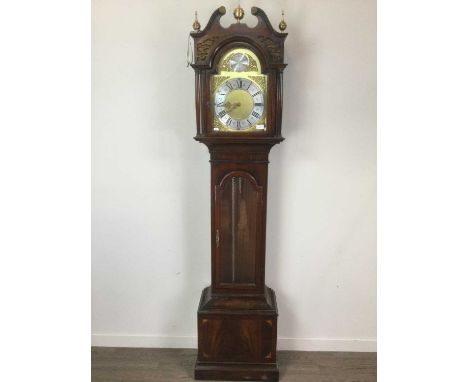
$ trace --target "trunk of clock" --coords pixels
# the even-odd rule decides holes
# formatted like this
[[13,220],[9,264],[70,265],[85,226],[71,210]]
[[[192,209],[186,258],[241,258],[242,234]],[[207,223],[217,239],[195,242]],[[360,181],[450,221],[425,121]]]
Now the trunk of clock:
[[268,140],[261,143],[255,141],[234,143],[230,140],[196,138],[209,146],[211,161],[212,249],[212,285],[203,290],[198,311],[198,356],[195,372],[195,379],[228,380],[278,380],[278,370],[276,362],[277,316],[278,315],[274,291],[265,285],[265,248],[268,158],[269,149],[279,140]]

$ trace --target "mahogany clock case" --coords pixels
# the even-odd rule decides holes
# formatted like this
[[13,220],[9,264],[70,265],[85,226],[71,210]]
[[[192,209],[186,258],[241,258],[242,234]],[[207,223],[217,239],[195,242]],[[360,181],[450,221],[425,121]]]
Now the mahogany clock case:
[[[198,356],[195,368],[195,378],[207,380],[278,380],[279,376],[276,360],[277,330],[277,319],[278,313],[274,291],[265,285],[265,256],[268,168],[268,157],[271,147],[282,141],[281,130],[282,102],[282,75],[284,67],[284,41],[287,35],[274,30],[264,12],[256,7],[252,7],[252,14],[258,17],[258,24],[252,28],[243,23],[236,23],[227,28],[221,26],[220,19],[227,11],[221,6],[212,15],[205,29],[191,34],[194,40],[194,59],[197,133],[195,139],[205,144],[210,151],[211,181],[211,285],[203,290],[198,310]],[[263,74],[267,75],[266,129],[261,131],[214,131],[212,122],[213,110],[211,99],[210,77],[215,75],[220,58],[232,48],[248,48],[259,58]]]

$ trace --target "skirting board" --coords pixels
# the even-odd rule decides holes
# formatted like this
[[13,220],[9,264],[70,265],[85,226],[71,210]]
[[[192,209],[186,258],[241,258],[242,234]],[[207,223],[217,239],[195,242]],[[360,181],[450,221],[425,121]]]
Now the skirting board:
[[[92,346],[115,347],[128,347],[181,348],[197,348],[197,339],[195,336],[179,337],[169,337],[141,335],[92,334]],[[335,351],[358,352],[377,352],[377,344],[376,340],[370,339],[328,339],[306,338],[284,338],[278,337],[278,350],[315,351]]]

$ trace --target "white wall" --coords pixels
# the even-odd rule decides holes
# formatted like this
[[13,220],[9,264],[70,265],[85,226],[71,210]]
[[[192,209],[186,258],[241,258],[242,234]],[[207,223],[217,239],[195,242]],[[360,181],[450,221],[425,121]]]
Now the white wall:
[[[226,25],[232,21],[231,13],[238,1],[205,1],[93,0],[92,28],[92,329],[94,345],[196,347],[196,310],[202,288],[210,283],[210,244],[209,156],[206,147],[195,141],[194,74],[186,65],[187,36],[193,21],[193,10],[198,9],[203,28],[214,8],[224,4],[227,8]],[[247,11],[253,4],[265,9],[275,27],[284,6],[289,35],[285,46],[287,66],[284,77],[283,143],[273,148],[270,157],[270,170],[267,231],[267,284],[276,290],[279,308],[279,348],[313,350],[375,350],[376,323],[376,5],[374,0],[320,0],[274,1],[241,1]],[[254,19],[248,10],[247,23],[252,24]]]

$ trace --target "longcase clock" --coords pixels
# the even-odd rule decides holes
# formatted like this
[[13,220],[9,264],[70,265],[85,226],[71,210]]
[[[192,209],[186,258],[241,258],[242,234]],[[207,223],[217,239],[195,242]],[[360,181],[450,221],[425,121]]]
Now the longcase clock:
[[[202,291],[198,312],[198,356],[195,368],[195,379],[240,380],[278,380],[278,369],[276,360],[277,320],[278,313],[274,291],[265,285],[265,256],[268,156],[271,148],[283,140],[281,133],[282,105],[282,75],[284,67],[284,40],[288,34],[274,30],[263,10],[253,6],[250,12],[258,18],[258,24],[252,28],[241,22],[244,11],[239,7],[233,12],[237,22],[224,29],[219,20],[227,12],[223,6],[214,12],[202,31],[197,20],[191,33],[194,43],[194,58],[197,134],[195,139],[208,147],[210,153],[211,173],[211,285]],[[285,31],[284,19],[280,24],[280,30]]]

